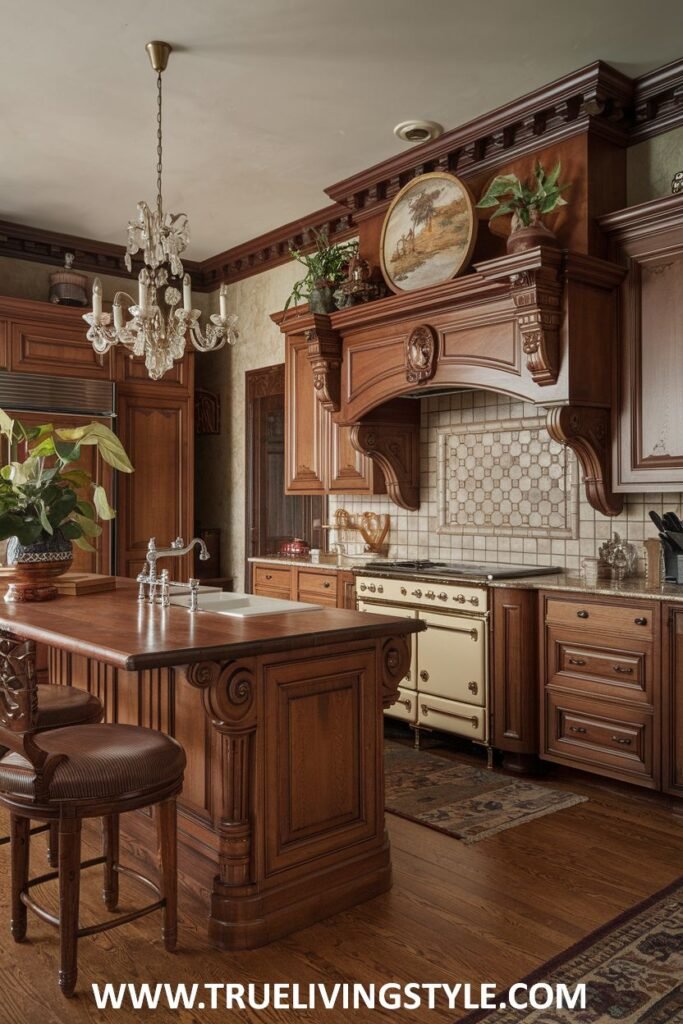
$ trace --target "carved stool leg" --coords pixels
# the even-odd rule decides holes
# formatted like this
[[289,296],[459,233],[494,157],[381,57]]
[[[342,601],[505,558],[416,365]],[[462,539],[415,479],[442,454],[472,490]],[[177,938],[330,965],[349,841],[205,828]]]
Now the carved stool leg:
[[102,897],[107,909],[112,912],[116,910],[119,900],[119,875],[116,869],[119,861],[119,815],[107,815],[102,820],[103,846],[103,854],[105,858],[104,871],[104,880]]
[[49,831],[47,858],[49,865],[54,868],[58,868],[59,856],[59,823],[55,821],[50,824]]
[[166,901],[162,913],[162,936],[167,951],[174,951],[177,943],[177,829],[176,798],[172,797],[159,803],[155,810],[160,858],[161,896]]
[[60,938],[60,958],[59,985],[65,997],[73,995],[77,979],[77,950],[79,919],[80,867],[81,853],[81,820],[76,818],[60,818],[59,833],[60,841],[59,850]]
[[21,895],[26,889],[29,871],[30,833],[30,820],[11,813],[10,820],[11,854],[11,900],[12,904],[11,915],[11,934],[16,942],[21,942],[26,938],[27,922],[27,909],[21,900]]

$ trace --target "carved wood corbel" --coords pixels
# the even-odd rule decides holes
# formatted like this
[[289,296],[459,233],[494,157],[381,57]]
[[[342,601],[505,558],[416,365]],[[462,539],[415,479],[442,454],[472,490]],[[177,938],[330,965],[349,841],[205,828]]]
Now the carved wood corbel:
[[331,328],[327,316],[314,315],[314,326],[306,330],[305,334],[308,350],[308,358],[312,368],[314,387],[318,399],[326,410],[338,413],[340,406],[342,347],[342,339],[338,332]]
[[[255,666],[252,660],[247,659],[227,663],[203,662],[185,666],[184,673],[189,683],[202,690],[205,710],[213,728],[220,737],[221,777],[220,811],[216,824],[220,845],[218,881],[227,887],[252,883],[252,771],[254,735],[257,727]],[[214,899],[221,899],[221,891],[214,891]]]
[[586,494],[589,502],[596,510],[607,516],[616,516],[623,510],[624,496],[612,492],[610,413],[608,408],[569,405],[548,408],[547,429],[553,439],[568,446],[576,453],[583,471]]
[[521,271],[510,276],[511,292],[515,308],[517,325],[522,341],[522,349],[527,358],[526,366],[536,384],[542,387],[554,384],[557,380],[559,368],[560,330],[562,315],[562,289],[559,273],[561,257],[558,251],[556,258],[544,253],[543,266]]
[[394,503],[408,510],[418,510],[420,502],[419,493],[419,404],[408,399],[399,399],[374,410],[359,423],[352,425],[350,435],[352,445],[359,452],[376,461],[384,475],[389,496]]
[[411,655],[411,636],[400,635],[388,638],[383,642],[381,650],[381,659],[382,699],[384,708],[390,707],[397,699],[399,685],[410,669]]

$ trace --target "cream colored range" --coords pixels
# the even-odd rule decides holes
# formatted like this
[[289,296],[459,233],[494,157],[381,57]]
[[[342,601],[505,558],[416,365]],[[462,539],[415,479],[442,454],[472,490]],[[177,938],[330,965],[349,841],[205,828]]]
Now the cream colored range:
[[413,637],[413,652],[411,666],[401,685],[397,702],[385,713],[407,722],[417,729],[440,729],[484,743],[488,742],[488,593],[485,587],[450,583],[446,584],[393,578],[357,577],[356,588],[359,610],[421,619],[427,623],[427,630]]

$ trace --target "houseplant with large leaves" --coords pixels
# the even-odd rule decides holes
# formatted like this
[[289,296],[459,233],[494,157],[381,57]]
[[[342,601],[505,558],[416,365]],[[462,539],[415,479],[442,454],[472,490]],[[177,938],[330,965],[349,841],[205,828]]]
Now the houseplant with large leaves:
[[102,532],[98,520],[110,520],[115,515],[104,488],[93,480],[91,474],[78,465],[82,446],[94,445],[105,462],[121,472],[132,472],[133,468],[121,442],[105,424],[94,422],[75,427],[56,427],[49,423],[34,427],[25,425],[0,409],[0,434],[4,437],[9,453],[9,460],[0,470],[0,541],[7,540],[7,562],[14,571],[6,600],[46,600],[58,594],[51,580],[68,569],[72,561],[72,543],[87,551],[93,551],[92,541]]
[[557,245],[556,237],[543,221],[544,216],[568,204],[562,194],[571,186],[567,183],[560,185],[561,162],[557,163],[550,172],[546,172],[542,165],[536,162],[532,179],[523,182],[514,174],[500,175],[494,178],[477,204],[478,209],[493,208],[490,220],[512,213],[510,234],[507,243],[507,250],[511,253],[542,245]]

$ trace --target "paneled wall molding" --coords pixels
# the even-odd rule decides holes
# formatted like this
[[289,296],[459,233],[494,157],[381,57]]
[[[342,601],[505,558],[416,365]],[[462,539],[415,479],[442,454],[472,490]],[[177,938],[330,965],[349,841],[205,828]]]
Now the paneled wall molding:
[[[290,245],[308,252],[314,247],[313,231],[326,229],[332,241],[341,241],[356,234],[358,222],[379,212],[412,177],[431,170],[451,170],[466,179],[573,136],[589,132],[621,146],[633,145],[683,125],[683,58],[633,80],[602,61],[595,62],[445,134],[435,141],[410,149],[325,189],[334,203],[202,261],[184,263],[198,291],[213,291],[224,281],[234,282],[288,262]],[[62,266],[66,252],[74,252],[77,269],[129,278],[123,261],[124,247],[4,221],[0,223],[0,256]]]

